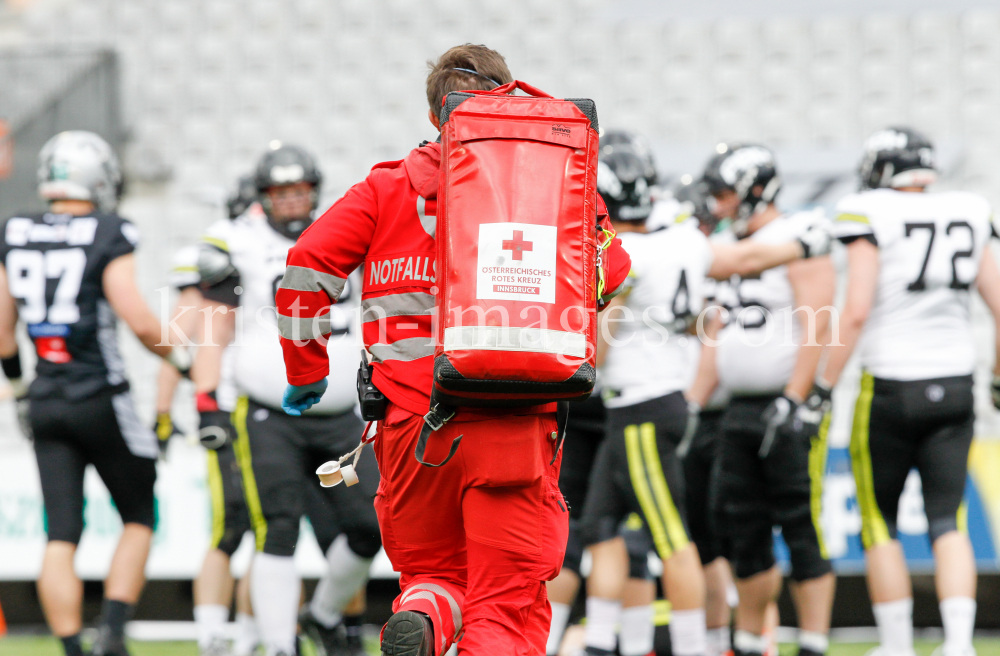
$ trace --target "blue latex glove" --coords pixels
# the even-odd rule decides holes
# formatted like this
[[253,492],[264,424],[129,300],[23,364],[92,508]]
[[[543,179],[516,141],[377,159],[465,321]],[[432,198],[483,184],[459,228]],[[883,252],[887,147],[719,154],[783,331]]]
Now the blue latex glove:
[[320,401],[328,386],[328,382],[325,377],[317,382],[302,386],[288,385],[283,395],[282,404],[282,408],[288,415],[297,416],[301,416],[302,412],[307,410]]

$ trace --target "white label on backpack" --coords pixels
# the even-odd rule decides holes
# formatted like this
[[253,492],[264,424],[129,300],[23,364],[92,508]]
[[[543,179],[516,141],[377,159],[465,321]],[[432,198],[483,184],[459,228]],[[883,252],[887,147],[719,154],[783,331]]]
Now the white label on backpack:
[[519,223],[490,223],[479,225],[477,288],[477,298],[555,303],[555,276],[557,227]]

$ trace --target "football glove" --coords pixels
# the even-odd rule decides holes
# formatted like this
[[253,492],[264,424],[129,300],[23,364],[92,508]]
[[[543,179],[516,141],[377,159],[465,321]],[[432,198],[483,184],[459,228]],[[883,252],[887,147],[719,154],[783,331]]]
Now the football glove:
[[318,381],[303,386],[288,385],[283,395],[282,408],[288,415],[299,416],[304,412],[320,401],[328,386],[327,378],[323,378]]
[[158,439],[158,443],[161,457],[165,456],[169,439],[174,436],[178,436],[182,435],[181,431],[175,425],[169,412],[163,412],[157,414],[153,429]]
[[687,401],[687,420],[684,435],[676,450],[678,458],[683,459],[688,455],[698,428],[700,421],[701,405],[694,401]]
[[[778,440],[792,438],[810,438],[817,433],[824,414],[818,405],[815,409],[809,407],[808,402],[800,404],[786,395],[782,395],[769,404],[762,414],[762,419],[766,426],[765,433],[758,454],[761,459],[767,458]],[[811,391],[810,398],[814,396]]]
[[205,448],[215,450],[220,448],[228,442],[233,441],[233,429],[230,418],[230,413],[220,410],[214,392],[207,393],[197,393],[196,398],[196,404],[199,415],[199,440]]
[[826,226],[819,224],[814,224],[807,229],[803,234],[797,238],[803,250],[803,259],[822,256],[830,253],[832,242],[832,235]]

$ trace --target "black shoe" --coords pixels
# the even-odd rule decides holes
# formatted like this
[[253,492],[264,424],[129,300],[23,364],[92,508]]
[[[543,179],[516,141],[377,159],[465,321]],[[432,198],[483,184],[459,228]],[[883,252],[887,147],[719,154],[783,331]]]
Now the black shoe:
[[352,635],[348,634],[346,637],[346,645],[344,653],[345,656],[367,656],[367,651],[364,646],[362,638],[360,635]]
[[123,636],[115,635],[108,626],[101,626],[98,630],[98,635],[91,647],[90,656],[131,656],[125,645]]
[[298,621],[302,632],[314,643],[318,656],[341,656],[347,649],[346,636],[342,624],[338,624],[332,627],[326,627],[315,617],[307,607],[299,615]]
[[382,632],[381,651],[384,656],[434,656],[434,640],[432,624],[427,616],[421,613],[409,611],[399,611],[392,615]]

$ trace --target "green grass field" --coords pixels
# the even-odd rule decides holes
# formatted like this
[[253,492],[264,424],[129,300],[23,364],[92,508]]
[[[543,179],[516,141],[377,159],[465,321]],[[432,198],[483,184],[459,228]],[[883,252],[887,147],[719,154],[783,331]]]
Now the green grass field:
[[[59,643],[55,639],[46,637],[9,637],[0,639],[0,656],[63,656]],[[198,656],[198,651],[194,642],[130,642],[131,656]],[[862,656],[875,645],[871,643],[835,643],[830,646],[829,656]],[[979,656],[1000,656],[1000,638],[976,639],[975,646]],[[918,640],[915,645],[918,656],[928,656],[940,643],[936,641]],[[794,656],[795,646],[782,644],[781,656]],[[377,654],[377,644],[369,643],[369,651],[373,656]]]

